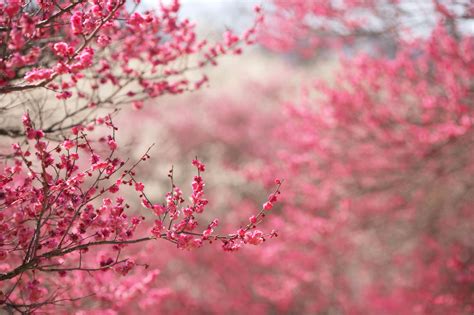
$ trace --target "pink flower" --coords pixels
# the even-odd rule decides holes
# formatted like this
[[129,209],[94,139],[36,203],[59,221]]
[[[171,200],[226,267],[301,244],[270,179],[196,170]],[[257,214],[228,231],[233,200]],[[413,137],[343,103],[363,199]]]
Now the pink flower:
[[69,140],[65,140],[62,145],[66,150],[68,150],[74,147],[75,145],[75,143],[73,141]]
[[30,113],[25,113],[22,117],[22,122],[25,128],[26,127],[30,127],[32,126],[31,124],[31,120],[29,114]]
[[74,53],[74,48],[68,45],[67,43],[63,42],[58,42],[53,45],[53,50],[55,53],[57,55],[61,57],[68,57],[73,55]]
[[128,259],[128,260],[124,262],[119,264],[115,267],[115,271],[124,276],[128,274],[130,271],[135,265],[135,261],[132,259]]
[[151,232],[155,237],[161,237],[161,233],[164,228],[162,221],[158,220],[155,220],[154,225],[154,226]]
[[143,192],[144,188],[144,184],[140,182],[136,182],[135,185],[135,190],[139,192]]
[[253,217],[252,215],[249,219],[250,223],[255,224],[257,221],[257,217],[253,215]]
[[152,206],[154,213],[159,216],[163,215],[166,211],[166,209],[162,206],[158,204],[156,204]]
[[71,16],[70,21],[71,29],[73,32],[73,34],[81,34],[83,31],[83,13],[79,11],[77,11]]
[[17,0],[13,0],[6,2],[7,4],[4,10],[11,19],[13,17],[20,11],[21,7],[21,1]]
[[271,210],[273,208],[273,204],[269,201],[267,203],[266,201],[263,205],[263,209],[266,210]]
[[202,234],[204,239],[210,238],[208,237],[211,236],[213,231],[213,229],[209,228],[205,230]]
[[245,234],[245,239],[246,243],[254,245],[258,245],[262,243],[263,243],[264,239],[263,236],[263,232],[259,230],[254,230],[256,231],[250,232],[250,231]]
[[197,159],[194,159],[192,162],[192,163],[200,172],[204,172],[205,170],[205,166],[202,162]]
[[53,74],[53,70],[49,69],[35,69],[26,73],[24,79],[28,82],[32,82],[42,80],[47,80],[51,78]]
[[109,45],[111,40],[110,36],[100,35],[97,40],[97,42],[101,47],[105,47]]
[[145,20],[140,13],[135,12],[135,13],[132,14],[129,19],[128,22],[130,25],[138,26],[145,22]]
[[109,139],[107,143],[110,149],[112,150],[116,150],[118,146],[116,142],[114,141],[116,140],[110,139]]
[[119,190],[119,186],[115,184],[114,184],[109,188],[109,192],[114,193],[118,192]]

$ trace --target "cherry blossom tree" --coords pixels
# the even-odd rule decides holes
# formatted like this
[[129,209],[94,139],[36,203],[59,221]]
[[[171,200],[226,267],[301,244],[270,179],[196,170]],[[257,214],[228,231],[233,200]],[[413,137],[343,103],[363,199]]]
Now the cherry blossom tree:
[[[166,240],[180,249],[191,250],[213,242],[220,242],[224,251],[236,251],[244,244],[259,245],[267,238],[276,237],[276,232],[265,233],[256,229],[278,198],[281,181],[276,180],[276,188],[265,203],[233,233],[217,234],[218,218],[207,223],[199,218],[209,204],[203,193],[205,165],[196,157],[192,163],[196,170],[189,199],[175,184],[173,168],[169,171],[170,189],[162,201],[150,197],[144,184],[140,182],[137,167],[151,158],[151,147],[137,159],[127,158],[120,149],[117,137],[120,128],[112,122],[121,108],[142,109],[144,101],[168,94],[177,94],[201,88],[208,80],[206,76],[194,74],[208,65],[216,65],[219,57],[228,54],[240,54],[244,45],[252,44],[256,28],[262,21],[260,9],[256,9],[257,16],[254,24],[241,36],[227,30],[221,42],[211,44],[197,37],[194,24],[188,20],[179,18],[180,4],[176,0],[154,11],[140,11],[139,2],[114,1],[28,1],[13,0],[0,3],[0,93],[3,124],[0,133],[12,147],[3,147],[0,177],[0,304],[8,312],[31,313],[36,311],[57,312],[60,305],[98,312],[110,311],[121,307],[150,287],[158,273],[157,269],[134,274],[136,268],[147,269],[147,256],[128,247],[145,241]],[[131,273],[131,279],[117,279]]]

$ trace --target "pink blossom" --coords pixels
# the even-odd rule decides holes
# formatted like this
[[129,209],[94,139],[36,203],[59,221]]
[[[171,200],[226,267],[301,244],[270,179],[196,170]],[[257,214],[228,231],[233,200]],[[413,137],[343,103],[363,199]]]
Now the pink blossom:
[[73,15],[71,16],[70,20],[71,28],[74,34],[79,34],[83,32],[83,16],[82,12],[78,11],[75,11]]
[[112,150],[116,150],[118,146],[116,142],[114,141],[116,140],[110,139],[109,139],[107,143],[111,151]]
[[263,209],[266,210],[270,210],[274,207],[273,206],[272,202],[268,201],[263,204]]
[[47,80],[51,78],[53,74],[53,70],[49,69],[36,69],[26,73],[24,78],[25,78],[26,81],[31,82],[42,80]]
[[144,184],[140,182],[136,182],[135,185],[135,190],[139,192],[143,192],[144,188]]

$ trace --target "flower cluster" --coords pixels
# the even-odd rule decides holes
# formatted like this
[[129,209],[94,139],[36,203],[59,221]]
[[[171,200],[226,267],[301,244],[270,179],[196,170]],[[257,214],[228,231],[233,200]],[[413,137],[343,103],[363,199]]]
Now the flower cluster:
[[[117,157],[118,147],[115,136],[117,129],[110,115],[95,120],[94,124],[74,127],[73,136],[58,144],[49,143],[41,130],[36,129],[28,113],[22,117],[28,146],[13,144],[14,165],[4,167],[0,180],[1,239],[0,258],[3,262],[1,275],[4,304],[28,310],[28,306],[53,304],[61,295],[53,291],[55,280],[54,274],[64,278],[68,273],[114,270],[121,275],[127,274],[138,265],[132,257],[123,257],[128,245],[151,240],[162,239],[174,243],[179,249],[191,249],[201,247],[206,241],[219,240],[226,244],[240,238],[246,243],[258,245],[264,237],[261,232],[239,236],[234,234],[222,235],[213,233],[219,222],[214,220],[200,232],[197,216],[204,212],[208,202],[204,197],[205,184],[201,174],[205,169],[204,164],[196,158],[193,162],[199,174],[193,178],[190,204],[185,204],[182,191],[173,183],[173,170],[169,175],[172,187],[163,204],[152,202],[145,192],[145,184],[137,181],[135,169],[142,162],[150,158],[148,151],[134,164],[128,167],[126,162]],[[123,195],[118,195],[128,186],[133,186],[135,194],[149,212],[127,210],[134,203]],[[104,128],[112,133],[108,136],[94,140],[88,133],[97,128]],[[144,236],[139,227],[144,226],[147,217],[155,217],[155,222],[149,234]],[[98,249],[103,250],[98,265],[91,262]],[[247,227],[246,231],[253,229],[264,218],[261,213],[256,216],[258,221]],[[275,201],[276,196],[269,199]]]
[[[212,43],[197,36],[194,23],[187,19],[179,19],[180,3],[176,0],[161,5],[157,10],[140,11],[138,3],[128,3],[124,0],[114,1],[105,0],[95,1],[63,1],[49,0],[31,4],[26,0],[8,2],[0,4],[0,43],[4,48],[0,54],[0,94],[42,88],[46,94],[54,93],[58,100],[69,102],[73,97],[79,109],[61,119],[71,119],[91,108],[132,104],[135,109],[142,108],[144,100],[168,94],[177,94],[202,88],[209,79],[204,73],[191,80],[183,75],[186,71],[200,71],[208,65],[216,65],[220,56],[231,54],[241,54],[244,45],[253,44],[256,30],[263,20],[261,10],[256,10],[257,16],[253,25],[242,35],[227,31],[220,42]],[[52,133],[60,131],[57,121],[52,128],[44,128],[45,132]]]

